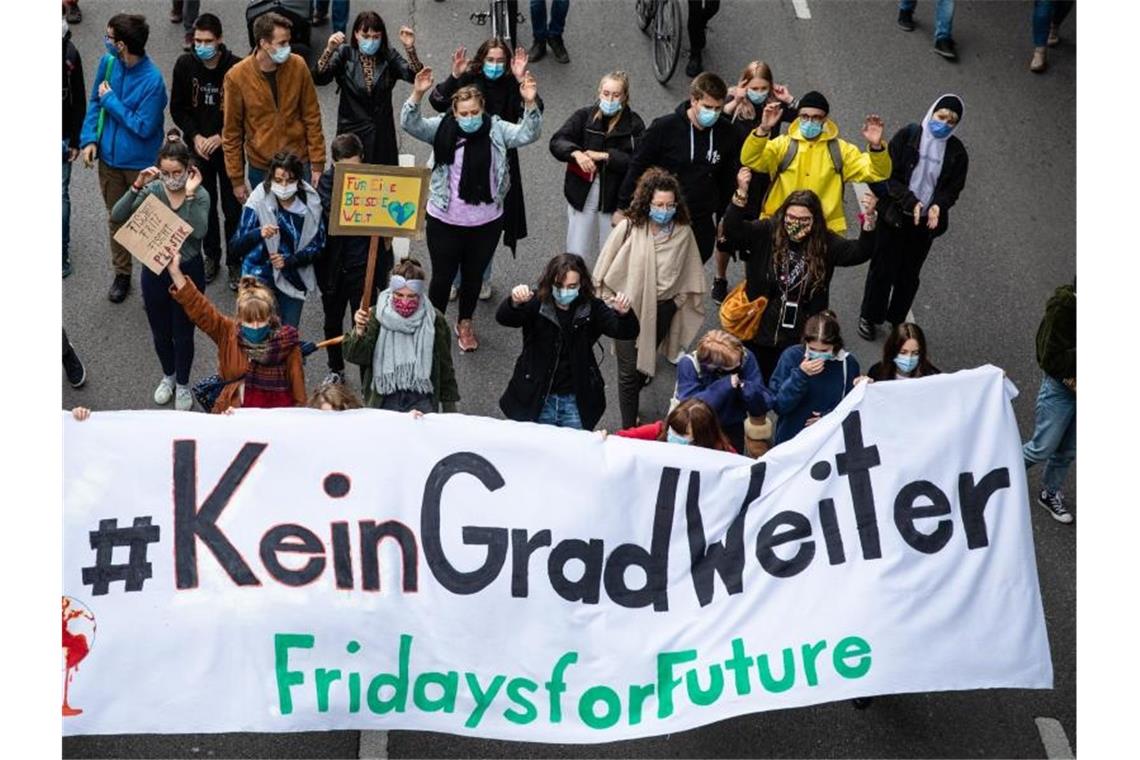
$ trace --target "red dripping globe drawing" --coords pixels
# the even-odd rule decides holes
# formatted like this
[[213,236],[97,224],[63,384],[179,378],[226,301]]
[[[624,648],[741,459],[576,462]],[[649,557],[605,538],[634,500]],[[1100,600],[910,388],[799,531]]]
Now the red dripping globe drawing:
[[82,709],[71,706],[68,700],[69,686],[79,668],[80,663],[87,657],[94,643],[96,627],[95,617],[85,604],[74,598],[64,595],[62,599],[62,651],[64,662],[64,685],[62,711],[64,718],[82,714]]

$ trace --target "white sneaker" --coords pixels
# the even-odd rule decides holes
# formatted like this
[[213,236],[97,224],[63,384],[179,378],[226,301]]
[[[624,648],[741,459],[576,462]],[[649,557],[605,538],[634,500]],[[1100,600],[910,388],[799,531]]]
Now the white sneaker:
[[456,301],[458,297],[458,286],[452,285],[450,289],[449,296],[449,301]]
[[178,385],[176,388],[175,401],[175,409],[179,411],[190,411],[194,403],[194,399],[189,386]]
[[173,378],[168,378],[164,377],[160,382],[155,391],[153,396],[154,402],[158,405],[166,405],[171,401],[174,394],[175,384]]
[[485,301],[490,299],[492,294],[492,287],[490,281],[483,281],[478,297],[481,300]]

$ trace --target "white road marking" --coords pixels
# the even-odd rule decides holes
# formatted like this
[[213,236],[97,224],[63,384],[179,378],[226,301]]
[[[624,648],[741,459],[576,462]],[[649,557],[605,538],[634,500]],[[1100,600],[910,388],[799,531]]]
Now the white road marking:
[[359,759],[364,760],[387,760],[388,756],[388,736],[387,731],[360,731]]
[[806,0],[792,0],[797,18],[802,19],[811,19],[811,13]]
[[1055,718],[1034,718],[1047,756],[1051,760],[1071,760],[1075,757],[1067,736],[1060,722]]
[[[394,259],[398,262],[408,257],[410,253],[410,239],[405,237],[394,237],[392,240]],[[411,167],[415,166],[415,158],[414,154],[402,154],[399,155],[399,166],[404,167]]]

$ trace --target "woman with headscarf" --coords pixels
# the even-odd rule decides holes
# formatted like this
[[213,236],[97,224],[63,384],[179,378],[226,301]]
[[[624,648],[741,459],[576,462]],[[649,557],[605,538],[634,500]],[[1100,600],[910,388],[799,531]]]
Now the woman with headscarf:
[[885,320],[896,326],[906,321],[919,286],[919,273],[934,240],[947,230],[949,213],[965,184],[968,166],[967,152],[961,141],[953,134],[963,115],[964,105],[960,97],[947,93],[935,101],[920,124],[910,124],[898,131],[888,144],[893,170],[885,185],[885,191],[875,190],[880,197],[880,219],[875,248],[866,279],[858,326],[859,335],[868,341],[876,338],[878,325]]

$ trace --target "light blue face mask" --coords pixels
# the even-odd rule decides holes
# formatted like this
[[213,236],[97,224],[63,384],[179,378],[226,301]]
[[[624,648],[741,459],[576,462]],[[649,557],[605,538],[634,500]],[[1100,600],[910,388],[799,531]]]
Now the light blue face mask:
[[217,54],[217,47],[214,45],[196,45],[194,47],[194,51],[197,58],[203,61],[211,60]]
[[693,442],[686,437],[675,432],[671,427],[667,427],[667,435],[666,442],[671,443],[685,445],[689,445]]
[[553,287],[552,294],[554,299],[560,306],[569,306],[578,297],[579,291],[579,287],[567,288]]
[[806,121],[801,120],[799,127],[800,132],[803,137],[810,140],[816,138],[822,133],[823,127],[822,122]]
[[619,112],[622,108],[622,103],[619,99],[609,100],[602,98],[604,99],[599,99],[599,110],[606,116],[611,116]]
[[105,37],[104,41],[105,45],[106,52],[110,55],[117,58],[119,56],[119,52],[116,46],[116,43]]
[[747,90],[746,94],[750,102],[754,105],[762,105],[767,101],[769,94],[769,90],[759,91]]
[[649,211],[649,218],[658,225],[665,225],[671,222],[676,213],[676,208],[665,210],[651,207]]
[[460,128],[463,132],[470,134],[477,132],[481,127],[483,120],[483,114],[471,116],[463,116],[457,117],[457,121]]
[[719,109],[711,109],[701,106],[698,111],[697,120],[698,124],[704,128],[708,128],[714,125],[718,120],[720,113]]
[[486,78],[490,80],[495,80],[501,77],[505,72],[505,62],[499,62],[493,63],[485,61],[483,65],[483,73]]
[[950,135],[954,127],[947,123],[932,118],[928,123],[928,128],[933,137],[940,139],[944,139]]
[[277,49],[269,54],[271,59],[278,65],[283,64],[288,60],[291,54],[291,45],[286,45]]
[[905,355],[899,354],[893,360],[899,371],[905,374],[909,374],[918,366],[920,358],[918,355]]
[[834,358],[833,353],[824,351],[815,351],[809,348],[805,350],[809,360],[816,360],[821,359],[826,361]]
[[359,50],[362,54],[371,56],[376,54],[380,48],[381,43],[381,39],[370,39],[357,37]]

